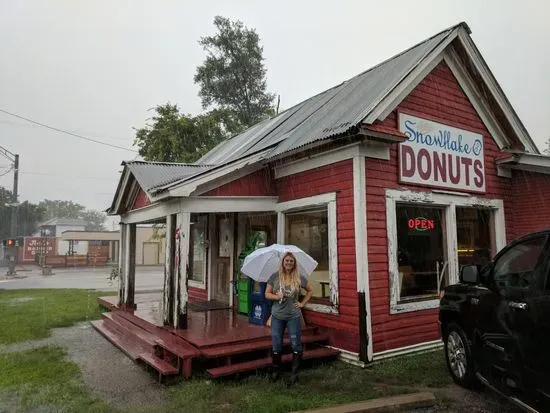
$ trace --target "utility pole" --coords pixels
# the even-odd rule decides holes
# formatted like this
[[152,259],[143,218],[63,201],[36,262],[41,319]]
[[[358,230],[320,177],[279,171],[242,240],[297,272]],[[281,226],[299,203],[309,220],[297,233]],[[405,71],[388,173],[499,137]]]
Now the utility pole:
[[17,215],[18,209],[17,211],[18,199],[18,185],[19,163],[19,154],[14,154],[14,172],[13,195],[13,204],[11,212],[11,236],[16,237],[18,232],[17,223],[18,219]]
[[0,146],[0,154],[11,162],[12,162],[12,168],[14,171],[14,181],[12,193],[13,197],[11,204],[11,226],[10,233],[11,237],[17,237],[17,212],[16,208],[18,204],[18,185],[19,163],[19,155],[13,153],[9,151],[4,147]]

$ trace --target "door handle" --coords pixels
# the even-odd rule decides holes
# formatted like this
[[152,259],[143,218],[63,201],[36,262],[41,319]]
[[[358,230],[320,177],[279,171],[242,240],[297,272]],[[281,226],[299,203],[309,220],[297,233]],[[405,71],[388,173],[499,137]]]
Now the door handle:
[[510,308],[513,308],[521,310],[527,310],[528,307],[526,303],[510,301],[508,305],[509,305]]

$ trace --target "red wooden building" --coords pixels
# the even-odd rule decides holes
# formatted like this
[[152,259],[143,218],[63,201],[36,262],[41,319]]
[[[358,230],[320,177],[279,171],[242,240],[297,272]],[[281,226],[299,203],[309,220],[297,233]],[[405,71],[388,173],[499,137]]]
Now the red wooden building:
[[167,222],[166,282],[162,308],[164,325],[188,328],[188,302],[204,301],[212,308],[235,306],[232,284],[238,277],[237,258],[251,232],[263,231],[266,241],[300,245],[320,262],[312,277],[315,295],[304,311],[306,322],[327,332],[330,346],[341,350],[342,357],[358,363],[440,345],[437,314],[439,292],[447,284],[457,282],[460,265],[486,260],[512,239],[532,230],[549,226],[550,159],[541,155],[470,37],[469,27],[462,22],[362,73],[224,141],[193,165],[135,162],[126,162],[110,213],[121,217],[122,232],[120,305],[134,306],[132,250],[136,223]]

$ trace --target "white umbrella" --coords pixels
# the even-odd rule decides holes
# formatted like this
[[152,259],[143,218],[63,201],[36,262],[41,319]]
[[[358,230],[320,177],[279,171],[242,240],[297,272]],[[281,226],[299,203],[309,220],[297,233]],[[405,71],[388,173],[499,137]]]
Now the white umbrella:
[[269,246],[255,250],[245,258],[241,271],[242,273],[259,282],[267,282],[272,274],[279,271],[280,264],[283,257],[288,251],[294,255],[300,274],[308,278],[319,264],[312,257],[299,248],[293,245],[288,245],[274,244]]

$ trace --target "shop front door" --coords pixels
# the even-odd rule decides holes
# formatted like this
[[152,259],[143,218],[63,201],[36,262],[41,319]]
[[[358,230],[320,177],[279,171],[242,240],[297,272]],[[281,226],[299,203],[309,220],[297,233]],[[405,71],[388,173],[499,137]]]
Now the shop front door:
[[215,233],[215,248],[212,252],[212,285],[211,296],[213,300],[223,303],[230,303],[231,285],[231,255],[233,252],[233,221],[231,215],[216,215],[215,224],[216,222]]

